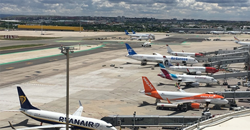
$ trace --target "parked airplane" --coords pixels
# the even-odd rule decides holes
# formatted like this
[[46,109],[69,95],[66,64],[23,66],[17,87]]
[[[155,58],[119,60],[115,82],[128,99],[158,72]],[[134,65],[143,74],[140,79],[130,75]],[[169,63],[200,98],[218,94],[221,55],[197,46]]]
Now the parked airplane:
[[181,111],[187,111],[188,107],[189,106],[194,109],[199,109],[200,107],[200,103],[206,103],[206,109],[210,103],[213,104],[227,104],[228,102],[228,100],[224,99],[224,97],[220,95],[213,94],[197,93],[189,93],[182,90],[179,92],[161,91],[156,90],[152,83],[149,81],[147,77],[143,76],[142,75],[142,79],[144,87],[144,91],[142,91],[140,92],[145,94],[145,95],[153,97],[157,99],[157,101],[161,100],[165,100],[169,103],[161,103],[160,105],[164,107],[176,108],[180,110]]
[[250,42],[243,42],[239,40],[235,35],[234,38],[236,40],[235,43],[242,45],[248,45],[249,47],[250,43]]
[[[125,30],[125,34],[131,37],[132,39],[132,37],[136,37],[136,39],[141,41],[142,40],[147,40],[150,38],[148,36],[151,34],[135,34],[137,33],[133,34],[130,34],[126,31],[128,30]],[[152,33],[151,36],[152,38]]]
[[152,39],[155,40],[155,38],[154,34],[148,34],[136,33],[136,32],[132,30],[133,34],[148,35],[151,35]]
[[211,34],[223,34],[228,32],[222,31],[210,31]]
[[[126,56],[126,57],[140,61],[141,61],[141,65],[146,65],[148,61],[149,62],[154,62],[161,63],[163,61],[163,57],[162,55],[157,53],[153,53],[153,55],[142,54],[138,54],[128,45],[130,44],[125,43],[128,53]],[[170,62],[177,63],[190,64],[194,64],[198,63],[198,61],[191,57],[185,57],[171,56],[167,56],[165,57],[172,61]]]
[[196,57],[205,56],[201,53],[196,53],[182,52],[177,52],[171,51],[173,50],[169,47],[168,43],[167,46],[166,44],[168,52],[170,55],[181,56],[187,56]]
[[213,67],[202,67],[186,66],[173,66],[169,60],[168,62],[168,60],[164,55],[163,57],[163,62],[166,68],[167,68],[174,71],[183,72],[190,74],[194,74],[209,73],[215,73],[219,71],[219,70]]
[[228,31],[229,34],[241,34],[243,32],[241,31]]
[[187,84],[185,85],[198,86],[199,86],[199,83],[208,83],[206,84],[213,83],[217,83],[218,81],[212,77],[208,76],[204,76],[190,75],[180,75],[172,74],[166,69],[164,65],[160,63],[161,71],[163,73],[159,74],[158,75],[158,76],[171,80],[178,81],[178,83],[183,82]]
[[[39,126],[26,128],[20,129],[15,129],[18,130],[34,129],[51,128],[59,128],[60,130],[64,130],[66,127],[66,115],[62,113],[60,113],[48,111],[41,110],[31,105],[28,99],[22,90],[21,87],[17,87],[20,103],[21,108],[20,111],[27,116],[41,122],[41,123],[45,122],[44,123],[54,124],[53,125]],[[71,128],[81,129],[100,130],[116,130],[116,128],[111,125],[111,124],[101,120],[92,118],[84,117],[81,116],[83,109],[83,108],[79,100],[80,106],[77,110],[73,115],[69,115],[69,124]],[[13,125],[9,122],[12,128],[14,129]]]

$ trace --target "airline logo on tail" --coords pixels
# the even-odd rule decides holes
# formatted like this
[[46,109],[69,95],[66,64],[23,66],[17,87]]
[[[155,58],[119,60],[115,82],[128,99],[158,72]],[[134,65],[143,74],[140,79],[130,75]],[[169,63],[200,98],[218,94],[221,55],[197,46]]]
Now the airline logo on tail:
[[26,96],[22,96],[24,95],[20,96],[19,95],[19,99],[22,105],[26,100]]
[[125,30],[125,34],[127,35],[130,34],[126,31],[128,30]]
[[234,39],[238,41],[241,41],[235,36],[234,35]]
[[152,84],[149,83],[145,77],[143,77],[143,79],[147,85],[148,86],[149,86],[152,91],[154,88],[153,89]]

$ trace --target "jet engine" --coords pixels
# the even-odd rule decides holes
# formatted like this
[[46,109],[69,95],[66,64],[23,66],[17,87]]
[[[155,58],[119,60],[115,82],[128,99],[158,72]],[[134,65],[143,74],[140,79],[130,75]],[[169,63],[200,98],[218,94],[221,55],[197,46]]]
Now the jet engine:
[[191,103],[191,107],[194,109],[199,109],[200,107],[200,103]]
[[199,83],[198,82],[194,82],[194,83],[189,84],[194,87],[199,87]]

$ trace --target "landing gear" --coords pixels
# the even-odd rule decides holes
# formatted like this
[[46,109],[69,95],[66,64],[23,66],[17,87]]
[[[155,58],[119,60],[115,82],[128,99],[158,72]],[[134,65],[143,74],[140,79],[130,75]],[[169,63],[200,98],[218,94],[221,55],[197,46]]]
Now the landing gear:
[[186,104],[181,104],[183,105],[178,105],[178,108],[177,109],[183,112],[186,112],[188,109],[188,105]]
[[141,61],[141,65],[147,65],[147,61],[146,60],[142,60],[144,61]]

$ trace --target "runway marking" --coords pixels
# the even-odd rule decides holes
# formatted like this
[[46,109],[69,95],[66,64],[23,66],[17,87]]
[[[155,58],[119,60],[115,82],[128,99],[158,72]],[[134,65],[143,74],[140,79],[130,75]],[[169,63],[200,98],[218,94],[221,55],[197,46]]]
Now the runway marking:
[[58,60],[59,59],[54,59],[54,61]]
[[33,62],[28,62],[25,64],[29,65],[34,63]]
[[[9,62],[5,63],[1,63],[0,65],[3,65],[15,63],[27,61],[38,59],[46,58],[56,56],[63,55],[65,54],[60,54],[62,53],[54,55],[53,55],[41,57],[36,58],[28,59],[17,61]],[[88,51],[100,48],[104,47],[106,45],[102,45],[100,46],[99,46],[92,48],[84,50],[79,50],[81,51],[73,52],[76,53],[81,52]]]
[[5,69],[11,70],[9,69],[14,69],[14,67],[9,67]]

